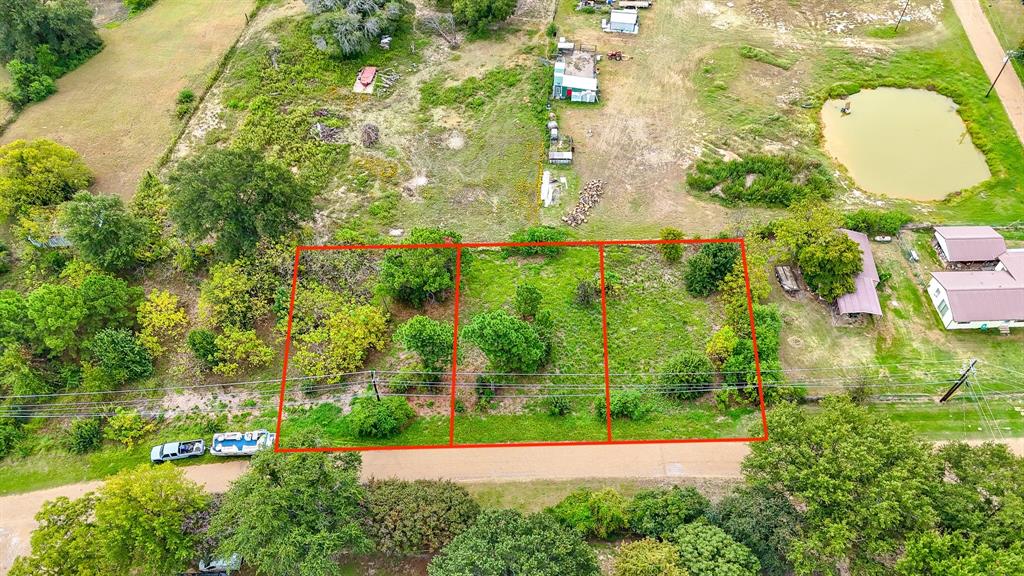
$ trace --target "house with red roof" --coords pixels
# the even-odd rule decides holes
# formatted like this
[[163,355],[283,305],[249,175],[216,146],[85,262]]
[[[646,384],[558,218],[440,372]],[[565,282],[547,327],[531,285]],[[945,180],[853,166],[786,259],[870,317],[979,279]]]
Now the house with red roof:
[[946,329],[996,329],[1005,330],[1024,327],[1024,249],[1006,250],[996,257],[998,264],[991,270],[951,271],[933,272],[928,288],[929,295]]

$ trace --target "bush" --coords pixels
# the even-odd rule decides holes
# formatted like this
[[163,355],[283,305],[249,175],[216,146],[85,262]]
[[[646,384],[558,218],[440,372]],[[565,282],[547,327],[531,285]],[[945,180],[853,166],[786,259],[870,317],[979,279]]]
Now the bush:
[[[558,242],[565,241],[568,236],[567,232],[561,229],[549,226],[534,226],[514,232],[510,237],[508,241],[517,243],[528,242]],[[553,257],[563,252],[565,248],[561,246],[522,246],[518,247],[506,247],[501,250],[507,256],[518,256],[522,257],[537,256]]]
[[514,306],[516,313],[525,320],[530,319],[537,315],[542,298],[540,291],[534,286],[526,284],[519,284],[516,288]]
[[899,233],[902,227],[912,221],[911,217],[902,211],[892,210],[860,209],[854,212],[843,214],[843,228],[859,231],[870,236],[881,235],[895,236]]
[[[122,0],[123,5],[128,10],[130,14],[136,14],[146,9],[156,2],[156,0]],[[191,92],[186,89],[181,92]],[[181,98],[179,94],[179,103]]]
[[107,271],[119,271],[131,267],[138,261],[137,254],[145,241],[145,229],[143,223],[130,214],[125,208],[121,199],[115,196],[95,196],[88,192],[79,192],[68,202],[61,206],[60,221],[70,239],[85,261]]
[[574,491],[557,504],[546,511],[564,525],[577,531],[586,537],[608,539],[625,531],[628,525],[627,512],[628,500],[612,488],[594,491],[585,488]]
[[[398,249],[386,251],[380,265],[380,286],[386,294],[415,307],[420,307],[427,301],[439,301],[445,299],[454,286],[455,262],[456,254],[454,249]],[[418,244],[440,244],[461,242],[461,236],[454,231],[437,228],[417,228],[412,231],[407,243]],[[464,273],[467,262],[464,254],[462,263]]]
[[24,435],[20,426],[17,421],[11,418],[0,418],[0,460],[7,456],[14,448],[17,443]]
[[690,576],[757,576],[760,570],[760,563],[749,549],[735,541],[719,528],[702,521],[680,527],[672,534],[672,540],[676,545],[680,558],[680,564]]
[[613,576],[688,576],[679,566],[679,557],[675,547],[670,543],[646,538],[638,541],[628,542],[621,544],[616,554],[613,572]]
[[[634,420],[641,420],[654,410],[653,404],[641,390],[627,389],[625,390],[613,390],[610,395],[610,409],[612,418],[628,418]],[[596,413],[600,419],[606,418],[606,405],[603,401],[596,404]]]
[[117,384],[127,383],[151,375],[153,371],[153,361],[150,353],[131,332],[121,329],[105,329],[98,333],[88,346],[102,368],[112,379]]
[[695,399],[705,394],[711,387],[714,382],[714,368],[711,362],[705,355],[690,351],[683,351],[675,355],[661,367],[658,384],[663,394],[684,400]]
[[452,12],[458,22],[466,25],[473,30],[482,30],[489,24],[506,20],[513,14],[516,6],[516,0],[452,0]]
[[[834,192],[835,183],[826,168],[815,161],[794,157],[785,157],[765,155],[753,155],[737,160],[727,161],[718,157],[699,159],[687,177],[688,186],[698,191],[709,192],[720,186],[721,195],[730,203],[746,203],[774,207],[785,207],[806,199],[830,199]],[[748,176],[753,176],[753,180],[747,186]]]
[[165,350],[165,346],[178,341],[183,334],[188,322],[188,318],[184,309],[179,303],[179,297],[166,290],[155,289],[147,295],[145,300],[138,308],[137,320],[140,327],[139,340],[150,352],[155,357],[160,356]]
[[94,451],[100,447],[102,443],[101,422],[99,418],[81,418],[73,421],[67,430],[64,439],[65,448],[70,452],[74,454],[83,454]]
[[785,495],[763,487],[741,487],[714,506],[709,516],[711,521],[739,543],[748,547],[759,558],[764,576],[782,576],[791,573],[792,567],[786,556],[789,549],[789,543],[799,527],[799,515]]
[[731,326],[725,325],[715,332],[715,333],[708,342],[706,346],[705,352],[708,358],[716,368],[721,367],[724,362],[731,356],[738,342],[738,338]]
[[691,294],[698,296],[708,296],[719,288],[719,286],[724,279],[732,270],[740,254],[739,246],[733,243],[709,243],[703,245],[695,256],[689,259],[684,277],[686,288]]
[[11,80],[10,87],[0,95],[16,108],[20,108],[31,102],[40,102],[57,90],[54,80],[43,72],[35,65],[15,59],[7,63],[6,68]]
[[208,369],[212,369],[217,363],[219,352],[216,342],[216,334],[209,330],[205,329],[197,329],[189,332],[187,339],[187,343],[194,356]]
[[549,38],[553,38],[557,37],[558,31],[557,25],[553,22],[550,22],[544,31]]
[[25,207],[55,205],[68,199],[75,193],[88,187],[92,179],[92,174],[75,151],[49,140],[40,139],[32,141],[17,140],[0,147],[0,216],[8,216]]
[[567,397],[561,396],[555,396],[547,399],[546,406],[548,415],[553,416],[563,416],[568,415],[571,411],[571,404]]
[[401,344],[407,350],[415,352],[420,358],[423,368],[429,371],[438,372],[450,362],[453,354],[454,336],[454,327],[449,323],[437,321],[426,316],[418,315],[411,318],[398,327],[393,336],[394,341]]
[[[670,263],[675,263],[679,261],[683,254],[684,245],[679,243],[673,243],[669,244],[658,244],[658,249],[664,259]],[[663,240],[680,240],[684,238],[683,231],[673,228],[667,227],[660,230],[659,237]]]
[[463,334],[467,342],[474,344],[484,353],[493,369],[499,372],[532,372],[538,369],[546,357],[547,345],[541,338],[533,326],[501,309],[476,314],[465,327]]
[[122,444],[128,448],[132,448],[143,438],[155,431],[155,425],[143,419],[137,412],[123,408],[118,408],[115,415],[109,418],[103,432],[105,438]]
[[408,4],[392,0],[372,0],[366,1],[344,0],[310,0],[305,2],[314,16],[312,24],[313,42],[318,48],[343,58],[348,58],[367,52],[381,36],[393,33],[408,8]]
[[780,57],[764,49],[748,45],[742,45],[739,50],[741,57],[757,61],[766,64],[780,68],[784,70],[789,70],[794,63],[792,60]]
[[[183,88],[179,93],[176,99],[176,104],[181,105],[188,105],[194,103],[195,99],[195,94],[192,90],[188,88]],[[142,0],[147,1],[149,0]]]
[[668,538],[677,529],[704,516],[710,508],[710,501],[692,487],[674,487],[645,490],[636,494],[628,510],[630,529],[638,535],[662,539]]
[[228,325],[222,335],[215,336],[215,344],[217,351],[217,361],[213,369],[215,373],[223,375],[234,375],[240,370],[248,371],[269,365],[274,356],[274,351],[262,341],[254,330],[242,330]]
[[366,496],[362,503],[364,529],[367,535],[375,541],[378,551],[388,554],[433,554],[445,546],[455,537],[463,532],[473,523],[480,511],[479,506],[464,487],[449,481],[429,481],[373,480],[366,485]]
[[599,280],[592,280],[581,280],[577,283],[577,287],[575,293],[574,300],[577,305],[584,307],[589,307],[601,300],[601,290]]
[[387,438],[398,434],[415,416],[415,412],[404,397],[384,397],[378,401],[375,397],[366,396],[353,399],[351,412],[346,418],[350,428],[357,436],[364,438]]
[[472,526],[458,536],[431,561],[428,567],[428,576],[503,575],[558,576],[593,576],[600,571],[595,553],[579,535],[564,527],[548,514],[537,514],[525,517],[518,512],[510,510],[483,511]]

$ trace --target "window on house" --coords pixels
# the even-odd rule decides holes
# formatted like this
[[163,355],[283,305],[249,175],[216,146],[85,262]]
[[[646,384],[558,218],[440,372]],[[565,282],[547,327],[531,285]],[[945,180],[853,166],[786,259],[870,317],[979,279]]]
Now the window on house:
[[945,299],[939,302],[938,311],[940,314],[940,316],[945,316],[949,309],[948,304]]

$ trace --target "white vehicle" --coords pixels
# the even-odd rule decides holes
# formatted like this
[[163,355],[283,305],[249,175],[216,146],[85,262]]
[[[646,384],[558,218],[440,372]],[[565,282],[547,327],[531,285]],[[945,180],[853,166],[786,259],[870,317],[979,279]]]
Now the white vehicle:
[[273,446],[276,435],[263,429],[246,432],[228,432],[214,434],[210,452],[213,456],[250,456],[262,449]]
[[202,439],[183,442],[171,442],[156,446],[151,449],[151,461],[158,464],[170,460],[176,460],[202,456],[205,452],[205,445]]

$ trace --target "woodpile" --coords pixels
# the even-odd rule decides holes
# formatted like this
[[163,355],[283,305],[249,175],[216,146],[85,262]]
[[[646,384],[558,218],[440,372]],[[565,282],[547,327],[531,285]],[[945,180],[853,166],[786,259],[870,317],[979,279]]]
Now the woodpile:
[[589,213],[598,203],[603,192],[604,180],[597,179],[589,181],[581,190],[578,202],[566,215],[562,217],[562,221],[572,227],[578,226],[587,221],[587,217]]
[[375,124],[367,123],[362,126],[360,134],[361,142],[363,146],[368,148],[374,146],[379,141],[380,135],[379,129]]
[[320,122],[316,122],[310,129],[310,135],[315,138],[326,143],[341,143],[343,139],[343,129],[332,127]]

